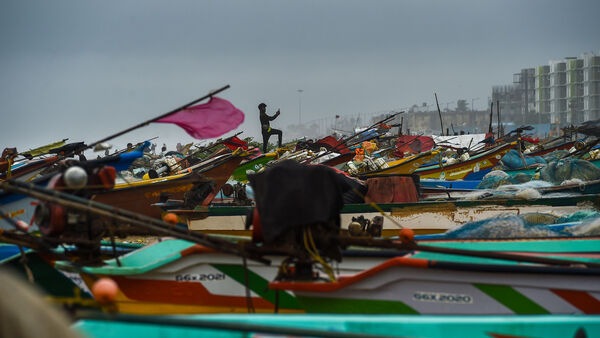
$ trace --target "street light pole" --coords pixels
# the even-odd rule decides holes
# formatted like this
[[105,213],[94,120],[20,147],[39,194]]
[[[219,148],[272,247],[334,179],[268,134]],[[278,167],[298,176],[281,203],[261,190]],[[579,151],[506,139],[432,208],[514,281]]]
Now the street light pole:
[[299,89],[297,90],[299,94],[299,125],[301,125],[301,95],[303,91],[302,89]]

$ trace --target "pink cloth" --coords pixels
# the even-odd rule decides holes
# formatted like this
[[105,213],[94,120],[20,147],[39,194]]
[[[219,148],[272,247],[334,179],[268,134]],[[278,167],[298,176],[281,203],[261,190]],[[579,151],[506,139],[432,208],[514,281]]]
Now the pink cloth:
[[229,101],[216,97],[212,97],[209,102],[190,107],[179,111],[163,118],[153,121],[159,123],[171,123],[176,124],[185,130],[191,136],[197,139],[203,139],[216,138],[228,132],[237,128],[244,120],[244,116],[243,112],[232,105]]

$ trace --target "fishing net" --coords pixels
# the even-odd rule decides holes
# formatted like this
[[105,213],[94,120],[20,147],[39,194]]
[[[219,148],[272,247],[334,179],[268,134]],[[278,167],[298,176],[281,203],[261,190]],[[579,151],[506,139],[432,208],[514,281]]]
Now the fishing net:
[[561,231],[557,231],[550,228],[546,225],[534,224],[530,224],[531,217],[529,221],[520,216],[507,214],[492,218],[467,223],[458,227],[451,229],[446,232],[444,237],[449,239],[468,238],[509,238],[532,237],[555,237],[564,235]]
[[501,170],[493,170],[484,176],[480,183],[478,184],[477,189],[493,189],[497,188],[502,185],[511,184],[510,177],[508,174]]
[[511,169],[517,169],[529,167],[533,165],[544,165],[547,163],[545,159],[539,156],[531,156],[521,155],[516,149],[511,149],[507,154],[502,157],[501,162],[504,168]]
[[579,179],[583,181],[590,181],[600,179],[600,169],[590,162],[585,160],[567,158],[548,163],[547,165],[540,170],[540,179],[555,184],[559,184],[566,180],[575,179]]
[[556,150],[554,151],[549,153],[543,156],[543,157],[547,164],[548,163],[559,160],[569,155],[569,151],[565,150]]
[[562,223],[575,222],[587,220],[592,220],[600,217],[600,213],[598,211],[592,210],[582,210],[566,215],[564,215],[558,218],[556,222],[558,223]]
[[[485,175],[479,184],[478,183],[477,189],[496,189],[506,185],[510,186],[524,184],[530,182],[534,176],[524,173],[518,173],[514,175],[510,175],[505,172],[501,170],[494,170],[489,173]],[[521,189],[517,187],[511,190],[521,190],[529,187],[524,185]]]

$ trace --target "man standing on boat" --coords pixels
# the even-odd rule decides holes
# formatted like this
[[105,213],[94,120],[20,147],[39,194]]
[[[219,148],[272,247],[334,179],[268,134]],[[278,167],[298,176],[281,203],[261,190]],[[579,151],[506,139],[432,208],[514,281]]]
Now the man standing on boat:
[[261,102],[258,106],[260,114],[261,129],[263,140],[263,153],[266,153],[269,139],[271,135],[278,135],[278,147],[282,147],[282,131],[277,129],[270,128],[270,122],[277,118],[280,114],[280,109],[272,116],[266,115],[266,104]]

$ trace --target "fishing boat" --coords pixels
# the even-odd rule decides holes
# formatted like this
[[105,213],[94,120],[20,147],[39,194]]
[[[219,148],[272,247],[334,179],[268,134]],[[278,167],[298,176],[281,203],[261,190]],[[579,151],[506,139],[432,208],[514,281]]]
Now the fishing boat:
[[247,173],[250,172],[258,172],[265,167],[267,163],[274,160],[278,158],[278,152],[268,152],[270,153],[262,154],[249,158],[241,162],[231,175],[232,179],[239,182],[248,182]]
[[595,195],[600,194],[600,180],[594,180],[590,181],[568,182],[564,184],[548,187],[539,188],[538,190],[543,194],[558,193],[564,193],[587,194],[593,194]]
[[[75,270],[69,262],[56,262],[55,267],[62,271],[77,272],[90,290],[99,278],[108,277],[116,283],[118,290],[113,306],[120,313],[141,314],[309,312],[313,313],[444,314],[522,314],[575,313],[598,314],[598,287],[600,255],[600,238],[445,240],[422,241],[422,251],[357,249],[345,251],[341,262],[331,266],[336,275],[333,281],[322,271],[310,271],[319,277],[313,280],[282,280],[281,272],[286,263],[286,256],[268,254],[269,264],[248,260],[179,239],[165,239],[114,259],[108,260],[102,266],[88,266]],[[525,264],[529,258],[534,262],[536,258],[556,264],[559,258],[564,259],[562,266]],[[587,263],[595,267],[584,267]]]
[[419,167],[414,173],[419,175],[423,179],[427,178],[447,180],[480,180],[497,165],[502,157],[518,143],[515,142],[500,145],[488,150],[472,155],[469,159],[451,164],[447,165],[441,164],[437,164]]
[[[449,196],[452,198],[456,198],[477,192],[482,191],[479,187],[481,181],[463,180],[452,181],[432,180],[420,180],[420,185],[421,197],[426,198],[431,198]],[[593,180],[589,181],[573,181],[558,185],[541,185],[530,188],[538,191],[541,195],[556,194],[588,194],[595,195],[600,194],[600,180]],[[506,193],[512,191],[516,191],[523,188],[513,185],[504,186],[503,191]]]
[[[386,175],[409,175],[413,173],[424,164],[428,162],[441,152],[438,150],[429,150],[418,154],[412,155],[399,159],[386,162],[382,158],[380,162],[378,158],[374,161],[369,158],[368,161],[370,163],[365,166],[366,169],[348,171],[353,175],[361,177],[376,177]],[[352,162],[348,162],[351,169],[354,164]]]
[[[598,196],[591,194],[587,195],[553,196],[531,199],[523,199],[511,197],[501,197],[481,199],[465,199],[451,192],[449,198],[446,192],[441,191],[437,198],[423,199],[417,202],[389,203],[378,203],[374,205],[368,203],[354,204],[345,204],[340,212],[342,231],[349,231],[349,227],[355,219],[360,217],[370,221],[379,216],[383,221],[381,235],[383,237],[395,236],[400,229],[400,225],[414,230],[416,234],[425,234],[440,233],[464,223],[507,214],[519,214],[547,212],[560,216],[582,210],[598,208]],[[247,219],[253,208],[252,206],[209,206],[194,208],[195,215],[191,215],[187,212],[180,217],[188,229],[196,232],[231,235],[250,235],[251,231],[247,229]]]
[[[542,260],[566,254],[569,259],[562,266],[524,264],[515,261],[503,262],[492,258],[497,251],[493,242],[485,241],[479,243],[485,258],[474,255],[452,256],[452,250],[443,251],[443,255],[433,255],[429,252],[417,251],[408,256],[391,258],[356,275],[342,276],[335,281],[299,280],[282,278],[269,284],[270,288],[282,291],[292,291],[303,308],[309,313],[404,314],[467,315],[494,315],[517,314],[523,315],[546,314],[600,314],[600,262],[597,248],[580,255],[581,247],[570,247],[570,241],[542,242],[535,240],[520,242],[502,243],[505,248],[502,253],[527,253],[526,257],[538,257],[530,250],[542,250]],[[549,250],[548,245],[560,244],[562,253]],[[597,240],[572,242],[584,246]],[[453,244],[462,248],[468,247],[463,242]]]
[[[300,307],[291,293],[268,290],[268,283],[276,277],[283,256],[266,256],[272,263],[267,265],[263,263],[251,260],[244,261],[241,257],[216,251],[190,242],[176,239],[165,239],[115,259],[106,261],[102,266],[87,266],[78,271],[68,262],[56,262],[55,267],[62,271],[77,272],[89,288],[93,287],[94,283],[98,278],[109,277],[118,285],[119,292],[114,300],[115,309],[121,313],[144,314],[240,313],[305,312]],[[351,273],[357,273],[366,266],[371,266],[381,260],[374,257],[366,257],[349,261],[338,269]]]
[[229,153],[216,156],[193,166],[189,168],[183,169],[176,174],[152,179],[117,184],[113,189],[98,193],[92,199],[98,202],[156,218],[160,218],[163,212],[156,204],[168,200],[180,201],[182,208],[192,209],[199,205],[208,205],[226,182],[243,159],[245,154],[235,153]]
[[24,160],[12,165],[10,171],[0,172],[0,180],[14,179],[18,179],[24,181],[30,181],[35,178],[52,164],[57,162],[60,158],[57,156],[48,156],[48,157],[32,159],[30,160]]

